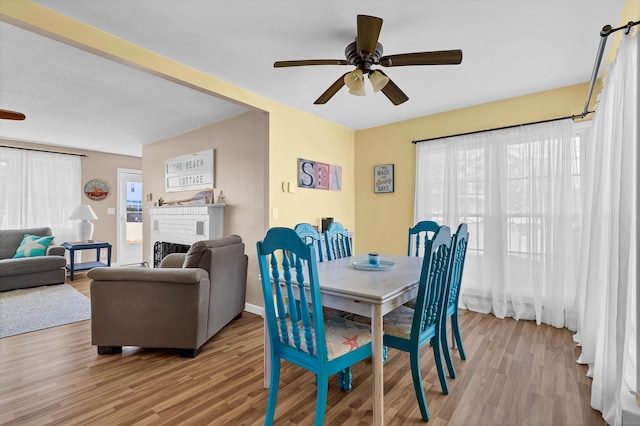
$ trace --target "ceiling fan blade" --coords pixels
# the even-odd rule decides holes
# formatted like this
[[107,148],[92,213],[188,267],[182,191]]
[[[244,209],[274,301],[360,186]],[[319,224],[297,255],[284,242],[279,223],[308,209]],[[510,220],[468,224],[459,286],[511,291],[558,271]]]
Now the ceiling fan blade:
[[387,84],[381,90],[388,99],[396,106],[405,102],[409,99],[405,93],[390,79]]
[[23,120],[27,117],[22,113],[8,110],[0,109],[0,119],[17,120]]
[[366,52],[371,54],[375,54],[381,28],[383,21],[381,18],[365,15],[357,15],[357,30],[356,49],[360,52]]
[[460,64],[462,60],[462,50],[449,50],[447,51],[441,51],[421,52],[382,56],[379,61],[380,65],[387,67],[414,65],[451,65]]
[[346,73],[339,77],[313,104],[325,104],[345,85],[344,81],[344,77],[349,73]]
[[274,63],[274,68],[287,67],[303,66],[316,65],[350,65],[348,61],[343,59],[325,59],[321,60],[300,60],[282,61],[278,61]]

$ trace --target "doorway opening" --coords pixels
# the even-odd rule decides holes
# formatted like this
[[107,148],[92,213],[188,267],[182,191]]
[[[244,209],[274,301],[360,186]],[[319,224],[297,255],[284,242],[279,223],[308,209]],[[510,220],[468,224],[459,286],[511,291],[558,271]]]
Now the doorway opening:
[[142,188],[142,174],[141,170],[125,169],[118,168],[118,175],[118,251],[117,256],[119,266],[143,263],[143,241]]

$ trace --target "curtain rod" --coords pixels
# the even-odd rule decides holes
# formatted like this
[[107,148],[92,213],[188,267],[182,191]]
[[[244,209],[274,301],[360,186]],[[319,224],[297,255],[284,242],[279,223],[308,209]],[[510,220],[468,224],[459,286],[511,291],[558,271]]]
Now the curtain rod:
[[23,147],[21,147],[4,145],[0,145],[0,148],[6,148],[22,150],[41,152],[48,153],[67,155],[83,157],[87,157],[88,159],[88,155],[82,154],[63,152],[40,149]]
[[625,25],[617,28],[613,28],[609,25],[605,25],[600,32],[601,39],[591,77],[589,90],[583,111],[579,114],[532,122],[518,124],[488,129],[467,132],[413,141],[411,142],[414,144],[453,137],[462,136],[519,127],[569,119],[575,120],[584,118],[585,116],[594,112],[587,109],[589,105],[595,84],[606,44],[607,37],[613,33],[626,28],[625,34],[628,34],[633,26],[640,24],[640,21],[630,21]]
[[[517,124],[499,127],[468,132],[436,137],[414,141],[411,142],[414,144],[448,138],[476,134],[493,131],[502,130],[520,127],[525,126],[557,121],[569,119],[584,118],[584,115],[580,114],[576,115],[573,115],[531,122]],[[595,111],[588,111],[585,115],[593,113]]]

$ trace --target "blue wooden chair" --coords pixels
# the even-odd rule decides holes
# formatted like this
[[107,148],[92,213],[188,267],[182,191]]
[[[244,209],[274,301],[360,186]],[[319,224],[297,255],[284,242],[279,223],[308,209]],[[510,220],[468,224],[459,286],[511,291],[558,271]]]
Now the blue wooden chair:
[[420,221],[408,230],[408,243],[407,256],[414,256],[418,257],[423,255],[426,249],[426,246],[428,242],[438,230],[440,226],[439,224],[433,221]]
[[[429,242],[438,230],[440,226],[437,222],[431,221],[420,221],[408,230],[408,244],[407,255],[417,257],[424,256],[424,253]],[[415,307],[415,300],[412,300],[404,304],[408,307],[413,308]]]
[[[294,228],[294,230],[305,244],[313,244],[317,251],[317,259],[319,262],[323,262],[322,240],[321,235],[310,223],[299,223]],[[351,314],[331,308],[324,307],[323,310],[325,317],[329,316],[336,317],[348,318]],[[347,390],[350,390],[350,383],[346,385]]]
[[305,244],[292,228],[271,228],[263,240],[257,243],[257,251],[264,301],[266,322],[269,336],[271,365],[270,382],[267,410],[264,425],[273,425],[280,376],[281,360],[286,360],[315,374],[317,378],[317,397],[315,417],[315,425],[323,425],[328,389],[328,378],[337,373],[339,385],[343,389],[346,376],[351,377],[350,366],[372,356],[371,335],[368,327],[341,319],[324,319],[318,278],[315,246]]
[[[448,347],[446,327],[446,320],[451,317],[451,326],[454,338],[457,344],[459,354],[462,360],[466,360],[466,356],[462,342],[458,318],[458,308],[459,296],[461,285],[461,280],[463,272],[467,249],[468,235],[467,225],[463,223],[459,225],[453,238],[452,247],[452,254],[449,275],[449,293],[446,299],[445,316],[444,326],[441,331],[441,342],[444,347]],[[446,359],[450,377],[455,378],[455,370],[451,358]]]
[[294,228],[294,230],[302,240],[306,244],[313,244],[317,251],[318,259],[319,262],[323,262],[324,259],[322,246],[321,235],[311,224],[307,223],[298,223]]
[[352,249],[351,240],[348,232],[341,223],[333,221],[335,222],[330,223],[327,230],[324,234],[327,254],[327,260],[337,259],[352,256]]
[[449,390],[442,360],[442,350],[447,357],[448,348],[445,344],[442,348],[440,342],[441,330],[444,325],[444,309],[445,299],[448,294],[448,276],[450,261],[452,240],[448,226],[441,226],[434,237],[428,244],[423,263],[416,300],[415,310],[402,305],[384,317],[384,345],[409,353],[410,364],[413,380],[414,388],[423,421],[428,421],[430,416],[422,383],[420,360],[420,354],[422,346],[427,343],[431,343],[438,376],[443,393],[448,394]]

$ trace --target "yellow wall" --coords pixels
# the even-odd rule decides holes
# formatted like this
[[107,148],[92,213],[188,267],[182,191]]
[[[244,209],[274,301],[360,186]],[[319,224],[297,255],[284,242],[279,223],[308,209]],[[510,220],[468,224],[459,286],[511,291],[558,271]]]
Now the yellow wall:
[[[414,208],[416,145],[412,141],[498,127],[566,116],[582,112],[588,90],[588,83],[509,99],[386,125],[356,132],[356,222],[359,229],[368,230],[359,234],[357,253],[375,251],[405,255],[408,229],[414,224]],[[380,194],[373,193],[373,165],[395,163],[395,192]]]
[[[635,22],[640,20],[640,0],[626,0],[626,2],[620,19],[616,27],[621,27],[625,25],[629,22]],[[621,30],[608,37],[607,43],[610,43],[611,48],[608,56],[606,59],[606,64],[612,62],[616,55],[617,51],[617,46],[619,46],[624,30]],[[636,25],[632,31],[634,32],[638,32],[640,26]],[[615,26],[611,22],[610,25]]]
[[[271,225],[292,227],[301,222],[306,222],[320,226],[322,217],[331,217],[343,223],[346,228],[352,230],[355,226],[355,179],[353,171],[354,157],[354,131],[332,124],[292,109],[286,114],[271,114],[270,163],[270,185]],[[297,161],[298,157],[342,167],[342,191],[297,188]],[[282,182],[291,182],[295,190],[294,194],[282,192]],[[278,209],[278,219],[273,218],[273,208]],[[274,135],[287,135],[285,139]]]
[[[412,141],[561,117],[581,113],[587,97],[589,82],[563,88],[495,102],[358,131],[355,136],[356,220],[358,229],[367,231],[359,233],[356,253],[375,251],[400,254],[406,253],[407,236],[408,228],[413,225],[415,178],[416,146]],[[373,165],[395,163],[395,193],[375,194],[373,190]],[[640,0],[627,0],[622,16],[617,26],[640,19]],[[613,60],[620,41],[620,31],[608,40],[612,53],[609,57],[607,63]],[[601,85],[599,81],[594,90],[589,110],[593,110]]]

